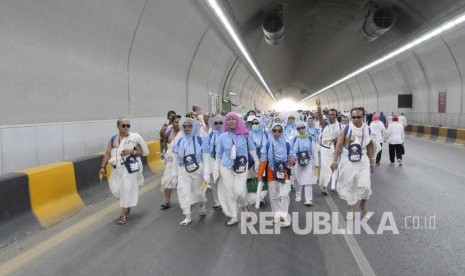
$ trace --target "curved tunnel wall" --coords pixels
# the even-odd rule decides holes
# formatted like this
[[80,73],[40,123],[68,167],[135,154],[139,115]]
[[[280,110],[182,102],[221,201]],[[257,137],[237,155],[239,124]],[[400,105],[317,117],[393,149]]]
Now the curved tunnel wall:
[[[393,112],[397,113],[404,112],[409,122],[424,125],[440,125],[455,128],[465,128],[465,116],[464,109],[465,101],[464,92],[465,62],[465,27],[461,26],[396,57],[389,61],[379,65],[321,94],[320,98],[323,106],[334,107],[345,112],[355,106],[363,106],[370,112],[374,111]],[[398,94],[412,94],[413,102],[413,108],[398,108]],[[446,106],[446,113],[438,113],[439,92],[447,91]],[[315,108],[314,102],[316,98],[312,98],[302,103],[310,108]]]
[[[206,112],[209,108],[209,94],[219,95],[220,107],[223,90],[231,86],[241,88],[242,93],[237,102],[247,109],[251,108],[253,94],[261,95],[256,107],[266,108],[272,101],[242,62],[228,46],[226,41],[207,20],[205,16],[191,0],[172,1],[158,0],[111,0],[101,1],[43,0],[31,1],[20,0],[16,1],[3,1],[0,5],[0,36],[3,42],[0,46],[0,108],[0,173],[6,173],[43,164],[70,159],[103,151],[115,129],[116,119],[122,116],[130,116],[134,130],[147,139],[157,139],[157,133],[168,110],[172,109],[184,115],[195,104],[200,105]],[[239,68],[230,72],[233,65]]]

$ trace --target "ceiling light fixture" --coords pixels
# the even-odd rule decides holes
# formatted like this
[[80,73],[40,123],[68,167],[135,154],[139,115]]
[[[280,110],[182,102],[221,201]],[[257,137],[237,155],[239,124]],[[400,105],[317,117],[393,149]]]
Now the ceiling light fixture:
[[402,53],[427,41],[439,35],[444,32],[449,30],[457,26],[465,21],[465,15],[462,15],[454,19],[450,20],[429,32],[410,42],[388,54],[378,59],[359,69],[337,81],[325,87],[313,94],[299,101],[299,103],[307,100],[318,95],[331,88],[343,82],[352,78],[361,73]]
[[216,0],[207,0],[208,4],[213,11],[215,15],[229,34],[231,38],[239,49],[244,57],[247,61],[260,80],[271,97],[276,103],[276,100],[270,88],[266,82],[260,71],[258,67],[249,53],[239,36],[230,22],[231,22],[226,14],[220,6]]

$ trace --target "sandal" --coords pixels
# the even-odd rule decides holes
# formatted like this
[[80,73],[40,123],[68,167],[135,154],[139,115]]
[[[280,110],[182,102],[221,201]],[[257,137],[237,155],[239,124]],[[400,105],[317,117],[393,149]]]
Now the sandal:
[[161,207],[162,210],[166,210],[166,209],[170,208],[170,203],[164,203],[166,204],[162,204]]
[[123,225],[127,223],[127,218],[126,216],[122,216],[122,214],[119,218],[118,223],[119,225]]

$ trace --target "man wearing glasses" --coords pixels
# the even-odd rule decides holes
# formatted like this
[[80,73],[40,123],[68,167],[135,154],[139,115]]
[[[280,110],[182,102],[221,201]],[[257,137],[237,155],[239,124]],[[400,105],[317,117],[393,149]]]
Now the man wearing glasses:
[[167,122],[162,125],[162,128],[161,128],[159,133],[160,137],[160,146],[163,151],[162,153],[162,157],[164,160],[165,150],[167,145],[166,138],[166,134],[167,130],[171,128],[172,124],[172,119],[175,114],[176,116],[176,112],[174,111],[169,111],[167,114]]
[[110,189],[113,194],[120,201],[121,213],[117,223],[121,225],[127,223],[127,217],[130,211],[130,208],[136,206],[138,202],[138,187],[144,185],[143,166],[140,156],[147,156],[149,152],[147,145],[143,138],[137,133],[129,132],[131,126],[129,119],[122,117],[117,122],[117,126],[119,134],[112,137],[103,156],[100,172],[101,178],[105,173],[106,164],[110,164],[112,167],[109,183]]
[[327,188],[331,180],[331,189],[335,192],[336,184],[337,172],[332,172],[330,168],[337,138],[342,129],[341,124],[336,120],[337,116],[337,111],[334,109],[330,109],[328,112],[328,120],[324,121],[323,117],[320,104],[319,98],[316,102],[318,111],[318,118],[320,123],[321,129],[320,145],[321,159],[320,173],[319,184],[323,186],[322,194],[326,196],[329,194]]
[[[372,193],[371,188],[370,174],[374,169],[375,160],[374,155],[374,146],[370,136],[369,126],[363,122],[364,116],[364,108],[354,108],[350,111],[352,120],[346,128],[342,131],[338,137],[337,144],[333,157],[331,168],[334,172],[339,166],[340,173],[337,191],[341,199],[346,200],[349,207],[347,215],[347,220],[352,220],[354,217],[356,203],[360,200],[360,207],[363,214],[369,216],[366,203]],[[338,160],[342,150],[340,162]]]

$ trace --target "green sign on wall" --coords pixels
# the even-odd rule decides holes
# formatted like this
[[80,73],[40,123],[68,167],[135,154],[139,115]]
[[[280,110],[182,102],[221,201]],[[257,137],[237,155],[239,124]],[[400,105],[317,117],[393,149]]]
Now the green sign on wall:
[[224,99],[222,101],[222,111],[225,112],[231,112],[231,101]]

